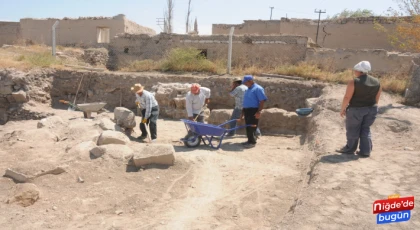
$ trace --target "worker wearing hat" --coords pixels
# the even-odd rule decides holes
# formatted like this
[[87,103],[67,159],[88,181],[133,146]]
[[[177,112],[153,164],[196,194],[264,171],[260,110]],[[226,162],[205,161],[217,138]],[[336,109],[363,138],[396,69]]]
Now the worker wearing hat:
[[140,124],[141,136],[137,137],[141,140],[144,140],[147,136],[146,124],[148,124],[150,129],[150,135],[153,143],[157,137],[157,121],[159,114],[159,108],[158,103],[152,93],[143,89],[145,88],[140,84],[135,84],[130,90],[135,93],[136,97],[136,105],[141,107],[142,118],[142,122]]
[[[243,106],[243,102],[245,91],[249,88],[243,84],[242,83],[242,79],[240,78],[235,78],[232,80],[232,84],[229,89],[230,93],[229,94],[230,96],[235,98],[235,104],[234,109],[231,116],[231,120],[236,120],[240,118],[242,113]],[[230,129],[234,129],[236,126],[236,121],[234,121],[230,123]],[[233,136],[236,134],[236,130],[233,130],[226,135],[228,136]],[[257,127],[256,133],[257,137],[261,135],[260,131]]]
[[256,143],[256,135],[255,133],[258,126],[258,122],[261,116],[261,113],[264,107],[264,104],[267,99],[264,89],[261,86],[254,82],[254,78],[250,75],[246,75],[243,79],[242,83],[249,88],[245,92],[243,102],[243,107],[241,117],[241,119],[245,118],[246,125],[253,125],[246,128],[247,135],[248,141],[243,143],[245,148],[250,148],[255,147]]
[[203,87],[196,83],[195,83],[191,85],[190,92],[187,93],[186,98],[186,108],[189,121],[190,120],[194,120],[195,118],[197,122],[204,122],[203,110],[210,101],[211,91],[209,88]]
[[378,104],[382,88],[378,79],[367,74],[371,71],[371,64],[367,61],[362,61],[354,66],[353,70],[356,77],[355,79],[348,82],[346,92],[343,100],[340,114],[342,117],[346,116],[346,130],[347,144],[342,148],[336,151],[340,153],[349,154],[354,154],[359,144],[359,151],[356,153],[361,157],[369,157],[373,147],[371,137],[370,127],[375,121],[378,111]]

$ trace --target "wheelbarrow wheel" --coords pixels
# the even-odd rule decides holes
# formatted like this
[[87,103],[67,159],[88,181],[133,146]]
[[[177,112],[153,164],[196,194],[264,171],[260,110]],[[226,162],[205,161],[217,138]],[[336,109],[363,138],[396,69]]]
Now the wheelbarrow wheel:
[[200,145],[201,141],[201,136],[197,136],[196,134],[190,133],[192,134],[187,134],[184,139],[184,145],[190,148],[198,147]]

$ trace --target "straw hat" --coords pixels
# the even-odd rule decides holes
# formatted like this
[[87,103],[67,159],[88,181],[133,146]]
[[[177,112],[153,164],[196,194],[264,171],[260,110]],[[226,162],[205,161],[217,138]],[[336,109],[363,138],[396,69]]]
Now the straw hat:
[[238,77],[236,77],[232,79],[232,83],[233,82],[241,81],[242,83],[242,78]]
[[135,84],[132,88],[131,86],[131,91],[137,93],[143,91],[144,87],[140,84]]

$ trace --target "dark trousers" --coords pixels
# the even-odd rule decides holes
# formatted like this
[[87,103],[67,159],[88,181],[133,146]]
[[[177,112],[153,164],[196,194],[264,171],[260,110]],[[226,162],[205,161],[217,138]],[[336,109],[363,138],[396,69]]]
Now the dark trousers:
[[[146,123],[150,126],[149,127],[151,138],[153,140],[157,138],[157,121],[159,114],[159,107],[157,106],[153,107],[152,106],[151,116],[148,118]],[[141,136],[145,137],[147,136],[147,132],[145,124],[141,123],[140,124],[140,129],[142,133]],[[144,109],[141,111],[142,115],[142,119],[144,119],[145,114],[146,110]]]
[[[259,120],[255,118],[255,114],[257,113],[258,109],[259,108],[245,108],[243,110],[244,112],[244,116],[246,125],[254,125],[258,126],[258,122]],[[247,127],[246,130],[248,141],[248,143],[252,144],[256,144],[256,138],[255,134],[257,127]]]
[[[374,122],[378,113],[378,109],[377,105],[372,107],[349,107],[346,112],[346,130],[347,144],[345,148],[348,149],[348,152],[355,152],[358,146],[359,144],[360,155],[370,155],[373,147],[371,136],[370,127]],[[360,146],[359,143],[359,139],[360,141]]]
[[203,113],[199,113],[201,114],[193,114],[193,119],[197,119],[195,121],[200,123],[204,123],[204,118]]

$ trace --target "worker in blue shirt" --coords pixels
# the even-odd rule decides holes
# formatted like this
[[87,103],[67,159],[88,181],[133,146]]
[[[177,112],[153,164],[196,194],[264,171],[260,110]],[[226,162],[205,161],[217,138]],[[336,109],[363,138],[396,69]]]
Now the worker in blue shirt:
[[261,86],[254,82],[254,78],[250,75],[246,75],[243,79],[242,83],[249,88],[245,92],[243,102],[243,107],[241,116],[241,120],[245,118],[246,125],[253,125],[246,128],[246,130],[248,141],[243,143],[245,148],[251,148],[255,147],[256,143],[256,138],[255,133],[258,126],[258,122],[261,116],[261,113],[263,109],[265,101],[268,99],[265,94],[264,90]]

